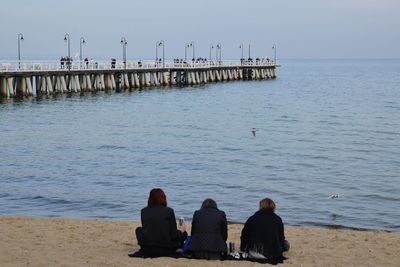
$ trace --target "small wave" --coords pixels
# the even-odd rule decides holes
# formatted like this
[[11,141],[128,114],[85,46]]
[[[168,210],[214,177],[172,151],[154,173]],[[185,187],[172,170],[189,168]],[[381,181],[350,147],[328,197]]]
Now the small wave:
[[398,132],[394,132],[386,131],[376,130],[378,131],[374,131],[373,133],[385,135],[398,136],[400,135],[400,133]]
[[361,197],[366,198],[371,198],[379,200],[394,201],[400,201],[400,198],[399,197],[395,197],[385,196],[378,194],[364,194],[366,195],[361,195]]
[[32,196],[19,198],[21,200],[25,200],[32,201],[41,202],[46,205],[53,205],[51,204],[58,205],[65,205],[72,204],[72,202],[65,199],[56,198],[46,197],[39,195],[31,197]]
[[127,148],[123,146],[109,145],[103,145],[101,146],[100,146],[96,149],[105,150],[120,150],[127,149]]
[[98,202],[94,202],[92,206],[97,208],[112,209],[119,209],[124,208],[127,206],[123,204],[118,204],[105,202],[97,201]]
[[228,151],[240,151],[243,149],[238,148],[224,147],[222,147],[221,150]]
[[0,198],[6,198],[12,195],[9,195],[11,194],[6,193],[0,193]]
[[[377,229],[364,228],[360,227],[356,227],[339,224],[335,224],[316,222],[304,221],[294,225],[292,226],[302,226],[307,225],[311,226],[320,227],[331,229],[343,229],[359,231],[377,231]],[[385,230],[386,232],[390,232],[391,231]]]

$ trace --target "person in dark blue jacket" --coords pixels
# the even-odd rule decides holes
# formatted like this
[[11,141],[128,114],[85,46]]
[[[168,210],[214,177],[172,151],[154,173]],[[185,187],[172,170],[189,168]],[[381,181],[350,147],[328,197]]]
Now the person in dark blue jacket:
[[221,259],[226,255],[227,249],[226,241],[227,239],[227,222],[225,213],[217,208],[217,203],[212,199],[207,199],[203,201],[200,210],[195,211],[192,222],[191,239],[188,249],[194,258],[209,259]]
[[242,252],[247,252],[249,258],[258,259],[281,260],[283,257],[282,252],[289,250],[289,242],[285,240],[283,220],[275,213],[276,206],[273,200],[266,198],[260,201],[260,209],[246,221],[241,234],[241,243],[240,247]]

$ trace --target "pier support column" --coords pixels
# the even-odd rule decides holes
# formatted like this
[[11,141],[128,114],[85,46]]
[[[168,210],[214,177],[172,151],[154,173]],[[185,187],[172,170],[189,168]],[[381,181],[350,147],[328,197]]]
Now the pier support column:
[[100,91],[101,90],[100,87],[100,78],[98,74],[97,73],[94,77],[94,84],[95,84],[94,88],[96,91]]
[[221,77],[220,70],[215,70],[216,81],[221,81]]
[[158,86],[159,84],[157,74],[156,72],[152,72],[150,78],[150,82],[152,86]]
[[114,74],[110,74],[110,81],[111,89],[114,90],[116,89],[115,77]]
[[210,77],[212,82],[215,82],[215,71],[211,70],[210,71]]
[[131,87],[132,89],[137,87],[136,86],[134,75],[132,72],[130,75]]
[[91,91],[92,89],[92,84],[90,75],[85,75],[86,81],[87,89]]
[[166,86],[170,85],[170,81],[171,81],[170,77],[170,73],[168,72],[164,72],[162,73],[163,81],[163,85]]
[[145,85],[148,87],[152,86],[151,85],[149,77],[151,74],[149,73],[144,73],[145,75],[144,74],[145,80]]
[[12,77],[8,77],[7,80],[7,88],[9,97],[14,97],[15,93],[13,83],[13,79]]
[[27,94],[28,96],[32,96],[33,94],[32,82],[32,78],[30,77],[25,77],[26,82]]
[[81,90],[79,78],[79,76],[77,75],[74,76],[75,82],[75,92],[80,92]]
[[275,68],[273,68],[272,70],[271,68],[272,74],[272,79],[275,79],[276,77]]
[[61,84],[61,89],[63,93],[67,93],[68,91],[66,80],[64,75],[63,74],[60,78]]
[[26,82],[25,77],[19,77],[14,79],[15,81],[16,94],[20,96],[26,96]]
[[100,74],[100,78],[99,76],[100,80],[100,90],[103,90],[101,91],[105,90],[105,83],[104,74]]
[[63,94],[61,93],[63,93],[61,83],[60,75],[56,75],[58,76],[55,76],[54,89],[55,92]]
[[222,70],[222,75],[223,81],[224,81],[228,80],[227,71],[226,70]]
[[193,72],[190,72],[192,85],[193,85],[197,84],[195,72],[191,71]]
[[124,89],[129,89],[130,87],[128,76],[128,75],[126,72],[123,76],[124,82]]
[[6,78],[4,77],[0,77],[0,93],[2,97],[8,97],[7,92],[7,90],[6,85],[7,87]]
[[54,92],[52,82],[50,76],[46,76],[47,87],[47,91],[51,94],[53,94],[53,90]]
[[134,77],[135,83],[137,88],[140,88],[140,84],[138,74],[136,73],[135,72]]
[[228,70],[227,71],[228,75],[228,79],[231,80],[233,80],[232,70],[230,69]]

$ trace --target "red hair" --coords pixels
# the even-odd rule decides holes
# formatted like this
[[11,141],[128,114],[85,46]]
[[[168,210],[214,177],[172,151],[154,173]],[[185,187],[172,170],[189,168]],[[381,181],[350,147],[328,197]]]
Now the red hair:
[[156,188],[151,190],[149,196],[148,201],[148,205],[149,207],[158,205],[167,206],[167,201],[166,196],[162,189],[158,188]]

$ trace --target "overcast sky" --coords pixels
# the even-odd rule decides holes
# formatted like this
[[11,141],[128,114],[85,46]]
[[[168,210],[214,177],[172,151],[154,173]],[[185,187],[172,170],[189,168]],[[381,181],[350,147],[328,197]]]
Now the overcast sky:
[[0,59],[15,59],[17,55],[17,33],[23,33],[25,39],[22,45],[22,59],[56,59],[67,54],[67,46],[63,40],[66,32],[71,36],[71,55],[79,53],[79,37],[84,36],[87,42],[84,48],[84,56],[98,59],[121,58],[122,52],[120,41],[122,36],[126,37],[128,44],[128,59],[153,59],[155,55],[155,42],[164,38],[167,58],[184,57],[184,43],[195,41],[196,56],[208,57],[210,44],[220,42],[223,48],[223,59],[239,59],[241,52],[239,45],[243,43],[246,47],[245,53],[250,42],[253,57],[272,56],[271,46],[276,43],[279,58],[400,58],[400,0],[246,0],[104,0],[1,0],[0,31]]

